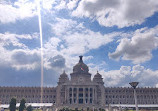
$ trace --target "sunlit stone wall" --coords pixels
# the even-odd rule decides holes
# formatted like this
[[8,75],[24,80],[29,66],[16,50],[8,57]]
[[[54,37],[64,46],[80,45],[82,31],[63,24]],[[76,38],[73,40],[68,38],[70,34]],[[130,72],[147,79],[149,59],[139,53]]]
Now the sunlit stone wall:
[[[125,87],[123,88],[119,87],[121,88],[115,87],[106,87],[105,90],[105,103],[108,104],[134,104],[134,98],[133,89],[131,88]],[[138,88],[136,89],[137,97],[138,104],[158,104],[158,88]]]
[[[8,104],[10,102],[11,98],[15,97],[17,101],[18,104],[22,98],[25,98],[26,102],[29,103],[40,103],[40,96],[41,98],[40,92],[41,88],[39,87],[0,87],[0,98],[1,104]],[[56,89],[52,87],[44,87],[43,92],[44,92],[43,95],[43,102],[46,103],[54,103],[56,100]]]

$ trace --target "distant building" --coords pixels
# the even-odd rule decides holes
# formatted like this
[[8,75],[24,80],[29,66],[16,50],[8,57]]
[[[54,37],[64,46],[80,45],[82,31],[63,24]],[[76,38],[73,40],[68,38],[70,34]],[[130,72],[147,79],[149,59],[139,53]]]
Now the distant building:
[[[58,107],[70,107],[75,108],[96,107],[103,107],[110,104],[110,105],[115,104],[134,104],[134,98],[133,89],[131,88],[123,87],[125,88],[119,87],[105,87],[104,84],[103,80],[102,75],[97,72],[94,77],[92,81],[91,78],[91,74],[89,73],[89,69],[87,65],[83,63],[82,56],[80,56],[80,58],[79,63],[77,63],[73,68],[73,72],[70,74],[71,78],[70,80],[65,72],[65,71],[60,75],[57,87],[44,87],[43,99],[43,103],[53,103]],[[1,104],[9,104],[10,100],[12,97],[16,97],[19,103],[22,98],[26,98],[27,103],[40,103],[40,87],[0,87],[0,98]],[[136,90],[137,94],[138,104],[158,104],[158,88],[137,88]]]

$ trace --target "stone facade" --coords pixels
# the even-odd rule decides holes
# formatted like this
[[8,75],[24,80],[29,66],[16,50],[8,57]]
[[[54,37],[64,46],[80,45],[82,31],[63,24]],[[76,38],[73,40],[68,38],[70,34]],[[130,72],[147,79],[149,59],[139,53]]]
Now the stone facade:
[[[9,103],[11,99],[11,98],[15,97],[18,103],[20,103],[20,100],[23,98],[25,98],[27,103],[40,103],[40,99],[41,97],[40,92],[41,88],[39,87],[0,87],[0,103],[3,104],[9,104]],[[43,92],[44,92],[43,95],[43,102],[46,103],[55,103],[56,99],[56,88],[48,87],[44,87]]]
[[[44,87],[43,99],[43,103],[54,103],[56,107],[68,107],[75,108],[100,107],[104,107],[110,104],[134,104],[134,97],[133,90],[132,88],[124,87],[104,87],[104,84],[102,76],[97,72],[94,77],[95,78],[91,79],[91,74],[89,73],[89,69],[87,65],[83,63],[82,56],[80,56],[80,59],[78,63],[73,67],[73,71],[70,75],[72,79],[69,79],[67,73],[66,75],[65,71],[60,75],[57,87]],[[13,97],[16,97],[18,103],[23,98],[25,98],[27,103],[40,103],[40,87],[0,87],[0,98],[1,104],[7,104],[11,101],[9,100]],[[158,104],[158,88],[137,88],[136,90],[137,94],[138,104]]]
[[[107,86],[105,89],[105,104],[134,104],[134,99],[133,88],[126,87],[118,88],[119,87],[115,88],[114,87],[112,88],[113,87],[109,88]],[[158,88],[142,88],[138,87],[137,89],[136,87],[137,100],[138,104],[158,104]]]

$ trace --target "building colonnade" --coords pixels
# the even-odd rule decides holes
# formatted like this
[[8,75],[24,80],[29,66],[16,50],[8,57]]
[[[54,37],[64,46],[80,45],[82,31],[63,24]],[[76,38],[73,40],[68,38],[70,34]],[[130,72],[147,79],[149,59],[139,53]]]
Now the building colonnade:
[[95,104],[97,99],[97,95],[96,88],[94,87],[68,87],[67,91],[66,92],[66,97],[69,104]]

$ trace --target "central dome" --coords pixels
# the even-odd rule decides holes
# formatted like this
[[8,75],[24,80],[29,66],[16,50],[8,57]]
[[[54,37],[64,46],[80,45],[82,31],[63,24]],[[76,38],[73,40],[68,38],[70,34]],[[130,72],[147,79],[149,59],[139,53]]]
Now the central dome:
[[79,56],[80,60],[79,59],[79,63],[76,64],[73,68],[73,73],[88,73],[89,69],[87,65],[83,63],[82,57],[84,56]]

